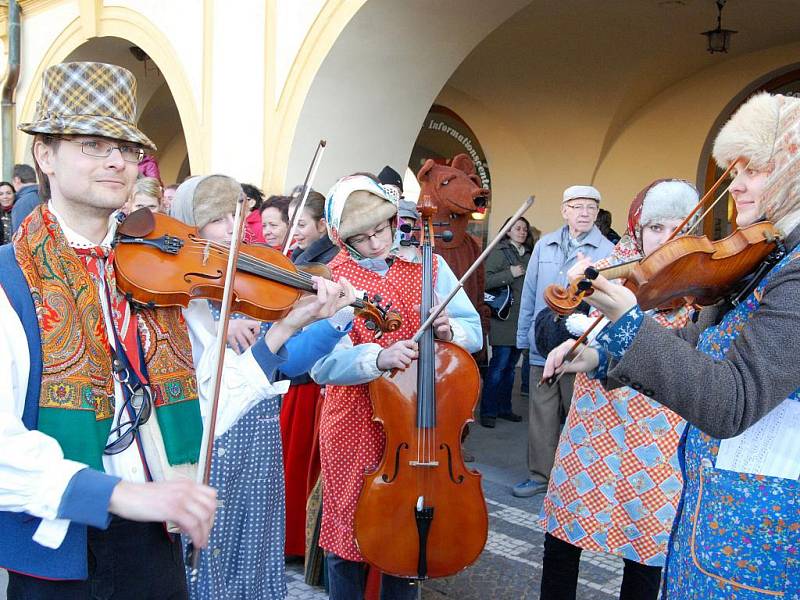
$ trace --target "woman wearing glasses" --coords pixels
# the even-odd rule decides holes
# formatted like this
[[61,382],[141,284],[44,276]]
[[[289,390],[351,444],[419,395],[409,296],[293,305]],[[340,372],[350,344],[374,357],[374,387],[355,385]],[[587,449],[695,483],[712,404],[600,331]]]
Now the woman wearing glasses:
[[[377,466],[381,458],[385,441],[382,428],[374,420],[367,383],[390,369],[405,369],[417,356],[417,344],[410,340],[420,323],[419,306],[422,281],[421,259],[416,248],[396,245],[397,204],[374,177],[360,174],[340,179],[328,194],[325,213],[330,237],[342,249],[329,264],[334,275],[344,277],[371,296],[378,294],[402,315],[403,323],[399,330],[384,334],[378,341],[362,323],[356,322],[348,336],[339,342],[333,352],[319,361],[310,372],[316,383],[327,385],[320,423],[320,454],[323,482],[323,514],[319,545],[326,550],[331,600],[356,600],[363,599],[366,567],[355,541],[354,523],[356,506],[366,469]],[[457,342],[473,353],[481,348],[481,332],[479,316],[462,289],[432,325],[436,338]],[[417,598],[416,590],[407,579],[382,575],[382,597],[397,600]],[[434,288],[438,297],[445,298],[458,281],[444,260],[435,254]],[[391,532],[385,541],[392,543]]]

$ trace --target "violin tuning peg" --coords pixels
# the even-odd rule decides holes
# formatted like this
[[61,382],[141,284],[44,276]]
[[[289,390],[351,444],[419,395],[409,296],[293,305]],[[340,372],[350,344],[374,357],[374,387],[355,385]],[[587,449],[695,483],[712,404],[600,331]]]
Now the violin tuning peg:
[[587,268],[584,272],[585,277],[590,280],[594,280],[599,276],[599,272],[595,267],[589,266],[591,267],[587,267]]
[[379,294],[375,294],[372,299],[373,303],[378,304],[382,301],[382,296]]
[[372,321],[369,321],[369,320],[365,322],[365,326],[368,330],[373,331],[377,328],[376,324]]
[[586,292],[592,288],[592,284],[590,280],[586,279],[583,279],[577,283],[577,289],[582,292]]

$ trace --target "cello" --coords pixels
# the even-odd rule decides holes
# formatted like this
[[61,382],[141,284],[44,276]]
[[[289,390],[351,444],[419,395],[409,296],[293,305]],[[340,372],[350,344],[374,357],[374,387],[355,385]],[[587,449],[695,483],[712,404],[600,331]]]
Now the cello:
[[377,468],[366,475],[355,513],[355,536],[359,551],[366,561],[387,574],[419,580],[452,575],[473,563],[483,550],[488,535],[488,515],[480,484],[481,474],[466,467],[461,452],[461,435],[477,404],[480,385],[478,369],[473,357],[457,344],[434,339],[432,323],[513,224],[533,204],[533,196],[526,201],[462,277],[458,284],[433,312],[433,255],[434,237],[432,220],[435,210],[429,198],[424,197],[418,207],[423,217],[421,248],[423,269],[423,287],[420,314],[427,317],[413,337],[419,344],[419,357],[408,369],[387,373],[368,384],[375,420],[382,424],[386,435],[384,454]]
[[[488,529],[488,515],[481,488],[481,475],[465,466],[461,453],[461,434],[477,403],[480,386],[478,367],[471,355],[457,344],[434,339],[433,328],[427,326],[419,340],[419,358],[406,370],[389,372],[368,384],[375,420],[383,425],[386,437],[384,454],[377,469],[366,475],[355,513],[355,536],[359,551],[367,562],[388,574],[420,580],[454,574],[475,561],[485,545]],[[420,245],[423,265],[421,315],[428,315],[434,303],[433,260],[433,215],[436,209],[426,196],[418,207],[424,220]]]

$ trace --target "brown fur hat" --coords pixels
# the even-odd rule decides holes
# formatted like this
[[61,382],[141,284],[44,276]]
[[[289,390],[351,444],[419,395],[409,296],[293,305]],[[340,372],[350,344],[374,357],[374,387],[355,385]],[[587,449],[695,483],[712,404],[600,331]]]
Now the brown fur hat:
[[338,232],[340,239],[345,240],[353,236],[363,233],[387,220],[391,219],[397,212],[396,206],[384,198],[364,190],[356,190],[348,196],[341,216],[341,220]]
[[759,93],[743,104],[720,131],[714,144],[713,155],[719,166],[726,167],[740,157],[750,161],[750,166],[757,170],[769,170],[770,174],[763,190],[762,207],[765,216],[774,223],[784,234],[788,234],[800,221],[800,157],[797,152],[800,147],[800,99],[788,96]]
[[210,222],[224,215],[234,213],[236,209],[236,203],[242,192],[241,185],[234,179],[225,175],[218,174],[201,177],[195,177],[187,180],[178,187],[170,208],[170,215],[187,224],[192,225],[200,229]]
[[778,96],[763,92],[753,96],[738,109],[720,131],[715,140],[712,154],[719,167],[725,168],[740,158],[748,159],[752,168],[759,170],[768,168],[773,157],[780,119],[780,102]]

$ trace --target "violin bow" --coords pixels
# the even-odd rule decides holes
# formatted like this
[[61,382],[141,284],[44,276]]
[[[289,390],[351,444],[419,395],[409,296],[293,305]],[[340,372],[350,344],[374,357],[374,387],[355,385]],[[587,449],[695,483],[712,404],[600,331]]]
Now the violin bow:
[[[243,208],[245,199],[244,193],[240,193],[236,206],[234,221],[234,230],[228,257],[220,316],[217,332],[217,340],[218,353],[215,377],[213,387],[211,408],[201,445],[198,467],[197,482],[205,485],[209,484],[219,400],[227,340],[228,325],[233,299],[233,286],[245,220]],[[199,563],[201,548],[192,544],[190,550],[190,562],[191,566],[190,577],[192,582],[196,582],[199,574]]]
[[[692,210],[672,233],[664,243],[676,238],[683,229],[716,191],[736,164],[734,160],[699,201]],[[562,361],[562,367],[577,359],[585,350],[588,345],[578,350],[579,346],[587,340],[589,335],[603,319],[602,314],[592,324],[572,345]],[[683,235],[689,235],[713,208],[728,192],[733,182],[731,182],[711,204],[692,227],[692,228]],[[566,372],[562,370],[559,374],[540,379],[536,387],[546,383],[549,387],[556,384]]]
[[291,225],[287,232],[282,244],[282,251],[284,256],[288,256],[289,248],[289,243],[292,239],[297,227],[297,223],[307,201],[308,196],[326,145],[326,140],[321,139],[318,144],[313,157],[303,185],[303,195],[300,203],[296,205],[291,217]]
[[502,240],[505,235],[522,215],[532,206],[535,196],[531,195],[523,203],[501,229],[491,242],[464,274],[453,289],[448,295],[428,317],[421,325],[411,340],[418,343],[425,331],[452,300],[455,296],[464,286],[466,281],[485,260],[496,245]]

